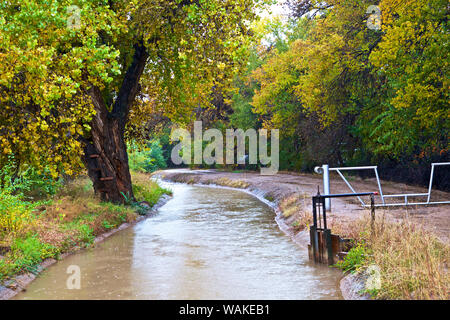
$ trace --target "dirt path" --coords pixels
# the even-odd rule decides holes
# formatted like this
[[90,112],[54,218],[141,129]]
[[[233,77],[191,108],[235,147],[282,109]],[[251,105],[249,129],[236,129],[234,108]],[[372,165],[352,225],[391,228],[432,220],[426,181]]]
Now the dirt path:
[[[284,199],[294,196],[302,199],[304,210],[311,211],[311,196],[317,193],[318,185],[322,191],[322,176],[310,174],[282,173],[271,176],[263,176],[256,172],[243,172],[237,173],[212,170],[200,170],[175,169],[156,172],[163,179],[176,182],[207,184],[216,184],[246,189],[278,204]],[[377,207],[377,215],[384,214],[387,219],[397,221],[408,219],[424,226],[435,234],[444,242],[449,243],[450,237],[450,205],[430,205],[426,206],[393,207],[384,209]],[[362,208],[357,198],[332,199],[332,211],[327,217],[330,221],[337,220],[342,224],[358,219],[363,214],[367,214],[367,210]],[[384,194],[413,193],[427,193],[426,188],[419,187],[386,181],[381,181]],[[378,192],[375,178],[363,180],[352,176],[351,183],[357,192]],[[351,191],[339,176],[331,174],[331,193],[350,193]],[[450,200],[450,193],[432,190],[432,200]],[[296,219],[295,214],[287,219],[286,224],[291,225]],[[381,199],[377,196],[376,203],[381,203]],[[368,197],[364,202],[369,203]]]

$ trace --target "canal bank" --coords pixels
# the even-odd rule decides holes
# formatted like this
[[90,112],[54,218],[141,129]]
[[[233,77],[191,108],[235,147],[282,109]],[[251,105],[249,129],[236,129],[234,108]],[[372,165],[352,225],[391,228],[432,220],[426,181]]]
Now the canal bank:
[[[46,259],[39,264],[33,272],[28,272],[20,274],[16,276],[2,285],[0,285],[0,300],[8,300],[13,298],[20,293],[27,290],[27,288],[41,273],[54,264],[73,255],[88,249],[89,248],[78,248],[75,250],[63,253],[57,259],[51,258]],[[160,208],[171,199],[171,195],[163,194],[154,206],[148,209],[145,215],[139,215],[133,222],[126,222],[114,229],[99,235],[93,241],[94,245],[99,244],[112,236],[118,232],[131,227],[157,213]]]

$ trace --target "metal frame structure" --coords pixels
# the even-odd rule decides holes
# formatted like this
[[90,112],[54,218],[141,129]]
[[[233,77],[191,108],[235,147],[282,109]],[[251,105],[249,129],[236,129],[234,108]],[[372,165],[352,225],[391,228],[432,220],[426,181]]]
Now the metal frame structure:
[[[310,244],[312,252],[312,259],[316,262],[328,263],[330,265],[334,264],[334,257],[337,252],[333,252],[333,237],[337,237],[331,234],[331,230],[327,228],[327,219],[326,215],[327,211],[326,206],[326,200],[333,198],[351,197],[356,196],[358,197],[363,196],[370,196],[371,217],[373,222],[375,218],[375,213],[374,196],[378,194],[377,192],[356,193],[342,194],[334,194],[322,195],[318,192],[315,196],[312,197],[312,202],[313,224],[310,228]],[[325,261],[325,256],[327,257]]]
[[[383,193],[378,173],[377,166],[346,167],[331,168],[327,165],[323,165],[322,167],[315,167],[315,173],[323,174],[324,194],[327,195],[330,193],[330,188],[329,171],[336,171],[353,193],[360,201],[363,207],[369,207],[370,205],[366,204],[356,192],[352,186],[341,172],[347,170],[374,170],[382,203],[374,205],[377,207],[392,206],[424,205],[441,204],[449,204],[450,201],[436,201],[434,202],[430,201],[435,168],[437,166],[445,166],[450,165],[450,162],[444,162],[442,163],[432,163],[429,185],[427,193],[403,194],[397,194],[385,195]],[[427,197],[427,202],[408,202],[408,197]],[[404,203],[386,203],[386,198],[404,198]],[[331,210],[331,199],[327,198],[325,204],[327,210]]]

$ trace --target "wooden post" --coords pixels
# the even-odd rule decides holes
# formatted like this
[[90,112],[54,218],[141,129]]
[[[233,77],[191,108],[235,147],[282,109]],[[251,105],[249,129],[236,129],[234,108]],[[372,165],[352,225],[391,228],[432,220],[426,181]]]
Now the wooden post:
[[329,229],[325,229],[324,231],[325,241],[327,249],[327,251],[328,265],[332,265],[334,262],[333,255],[333,251],[331,234],[331,230]]

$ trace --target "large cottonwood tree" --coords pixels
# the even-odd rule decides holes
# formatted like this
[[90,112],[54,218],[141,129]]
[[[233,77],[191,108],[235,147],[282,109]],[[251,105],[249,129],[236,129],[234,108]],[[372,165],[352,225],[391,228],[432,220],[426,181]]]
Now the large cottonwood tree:
[[208,107],[212,93],[226,88],[232,75],[240,69],[251,34],[249,27],[261,0],[89,0],[70,1],[42,0],[11,0],[0,2],[0,164],[5,162],[8,156],[14,155],[17,163],[47,166],[55,176],[63,172],[70,174],[85,166],[96,190],[104,200],[120,202],[133,197],[124,135],[129,121],[140,122],[147,111],[157,107],[176,121],[191,119],[195,107]]

